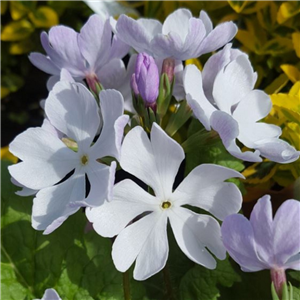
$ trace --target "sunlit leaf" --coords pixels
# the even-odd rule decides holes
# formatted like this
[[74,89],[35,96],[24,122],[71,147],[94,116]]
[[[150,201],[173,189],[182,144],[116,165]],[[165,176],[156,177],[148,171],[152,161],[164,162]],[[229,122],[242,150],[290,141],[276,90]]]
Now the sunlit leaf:
[[41,28],[48,28],[58,24],[59,20],[58,21],[58,16],[54,10],[49,7],[44,6],[40,6],[36,11],[29,13],[29,17],[30,19],[36,27]]
[[244,170],[242,174],[246,177],[246,182],[250,183],[251,184],[258,184],[266,182],[270,180],[274,175],[278,167],[276,163],[268,161],[265,161],[261,163],[256,163]]
[[261,51],[261,53],[266,54],[276,55],[285,53],[293,50],[293,46],[292,41],[291,39],[278,36],[278,37],[275,38],[268,41],[264,46]]
[[10,22],[9,24],[5,25],[1,33],[1,40],[4,41],[19,41],[25,39],[29,36],[30,36],[34,29],[33,25],[28,21],[24,19],[22,19],[22,20]]
[[193,59],[189,59],[185,61],[185,65],[189,65],[192,64],[196,65],[197,68],[201,71],[202,71],[203,67],[199,59],[195,58],[191,58]]
[[13,154],[9,152],[9,148],[7,145],[6,147],[2,147],[1,150],[1,160],[7,160],[13,163],[17,163],[18,159],[18,158],[13,155]]
[[[186,7],[190,9],[194,12],[195,15],[198,15],[200,10],[204,10],[207,12],[212,12],[221,8],[228,6],[227,2],[225,1],[180,1],[181,5],[181,7]],[[170,1],[173,2],[177,2],[175,1]]]
[[277,93],[287,84],[289,80],[286,74],[280,74],[271,84],[267,86],[264,90],[267,94],[273,94]]
[[290,18],[296,15],[300,12],[300,2],[298,1],[290,1],[282,3],[279,9],[277,16],[277,20],[279,24],[281,24],[288,20]]
[[24,5],[21,1],[10,1],[10,13],[13,20],[18,20],[25,16],[26,15],[30,12],[30,9]]
[[234,11],[238,13],[242,12],[242,11],[248,3],[248,1],[227,1]]
[[236,37],[236,39],[240,42],[251,51],[256,52],[260,47],[259,43],[254,35],[248,31],[240,29],[237,34]]
[[296,32],[292,34],[292,39],[294,48],[297,56],[300,58],[300,32]]
[[267,6],[257,12],[257,18],[261,26],[267,30],[272,30],[276,23],[277,9],[277,7],[275,3],[271,1],[270,1]]
[[34,46],[31,39],[27,39],[19,42],[15,42],[10,44],[9,49],[9,53],[13,55],[19,55],[30,52],[33,48]]
[[1,86],[1,99],[7,96],[10,92],[10,90],[6,87]]
[[298,68],[292,65],[285,64],[280,66],[283,71],[293,83],[300,81],[300,72]]

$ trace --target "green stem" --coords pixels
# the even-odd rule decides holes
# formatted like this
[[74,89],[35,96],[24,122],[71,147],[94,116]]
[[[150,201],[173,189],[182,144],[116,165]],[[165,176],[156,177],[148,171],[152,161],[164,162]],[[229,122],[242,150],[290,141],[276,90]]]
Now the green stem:
[[123,288],[124,296],[124,300],[131,300],[130,291],[130,282],[128,269],[127,271],[123,273]]
[[169,269],[167,263],[163,270],[163,274],[166,291],[167,297],[168,300],[175,300],[175,298],[173,292],[171,281]]

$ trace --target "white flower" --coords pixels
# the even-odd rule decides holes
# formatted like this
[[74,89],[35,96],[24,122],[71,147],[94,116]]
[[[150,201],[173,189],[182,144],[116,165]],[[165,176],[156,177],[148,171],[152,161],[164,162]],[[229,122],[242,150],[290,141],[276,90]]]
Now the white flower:
[[[169,220],[177,242],[182,251],[193,261],[211,269],[215,268],[216,262],[206,247],[219,259],[225,259],[225,251],[220,238],[220,227],[218,222],[212,217],[208,215],[199,215],[181,206],[187,204],[207,210],[221,220],[234,212],[240,211],[242,199],[241,193],[233,183],[222,182],[231,177],[243,177],[240,173],[224,167],[210,164],[197,166],[173,192],[173,184],[180,165],[184,159],[184,153],[182,147],[165,133],[158,125],[154,123],[151,132],[151,141],[147,136],[146,132],[139,126],[134,128],[126,135],[122,147],[120,164],[123,169],[138,178],[151,187],[155,195],[151,195],[131,180],[127,179],[115,185],[113,199],[100,207],[87,209],[87,216],[97,233],[105,237],[111,237],[118,235],[113,245],[112,255],[116,268],[122,272],[126,271],[136,259],[134,274],[135,280],[144,280],[158,272],[165,266],[168,255],[167,222]],[[130,222],[139,216],[138,220],[131,224]]]
[[[262,91],[253,88],[258,76],[253,71],[251,64],[247,56],[238,50],[232,49],[230,43],[222,50],[210,57],[205,65],[202,73],[193,65],[188,65],[185,69],[183,79],[187,102],[192,109],[196,118],[198,118],[208,131],[212,129],[218,132],[227,150],[234,156],[243,160],[255,162],[262,161],[260,155],[278,163],[289,163],[298,159],[300,152],[296,150],[286,142],[278,138],[281,134],[281,129],[277,126],[260,122],[257,122],[268,115],[272,107],[272,103],[268,95]],[[237,139],[247,147],[256,151],[254,152],[248,151],[244,152],[237,146],[236,141]]]
[[[108,155],[119,159],[119,150],[124,128],[129,118],[123,115],[123,98],[119,92],[113,90],[101,91],[100,96],[100,105],[103,124],[99,138],[92,144],[100,125],[99,109],[93,96],[82,84],[61,81],[54,86],[45,103],[45,112],[52,126],[77,143],[78,147],[77,153],[70,149],[55,135],[44,128],[31,128],[17,136],[10,145],[11,152],[23,161],[9,167],[10,174],[19,184],[33,190],[39,190],[34,200],[32,216],[32,226],[38,230],[45,230],[44,234],[52,233],[70,215],[76,212],[81,206],[90,205],[100,205],[105,199],[109,198],[110,188],[113,184],[115,168],[114,161],[109,167],[98,160]],[[86,199],[86,174],[90,184],[90,191]],[[70,172],[74,173],[67,179],[62,181]]]

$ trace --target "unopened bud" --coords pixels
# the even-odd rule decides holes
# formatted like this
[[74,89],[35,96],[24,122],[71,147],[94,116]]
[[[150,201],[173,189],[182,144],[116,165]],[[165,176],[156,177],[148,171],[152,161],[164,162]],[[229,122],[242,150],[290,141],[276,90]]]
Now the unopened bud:
[[140,94],[145,103],[147,107],[154,105],[157,99],[159,91],[159,74],[157,65],[152,57],[145,53],[140,53],[137,57],[135,68],[134,78],[131,79],[131,85],[133,90],[136,95]]
[[94,73],[90,74],[89,73],[86,77],[86,80],[89,87],[97,96],[99,94],[99,90],[103,89],[102,88],[98,78],[96,74]]
[[162,65],[162,70],[161,74],[166,74],[168,78],[170,83],[172,83],[174,77],[175,61],[173,58],[165,58]]

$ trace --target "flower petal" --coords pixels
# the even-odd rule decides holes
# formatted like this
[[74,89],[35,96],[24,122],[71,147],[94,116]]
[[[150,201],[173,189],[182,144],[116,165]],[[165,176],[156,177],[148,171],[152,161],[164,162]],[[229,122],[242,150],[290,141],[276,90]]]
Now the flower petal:
[[253,272],[258,271],[269,268],[268,265],[259,260],[256,250],[256,246],[252,227],[250,223],[244,216],[238,214],[234,214],[225,218],[225,219],[221,227],[222,238],[224,245],[226,249],[229,253],[232,258],[240,265],[242,270],[246,272]]
[[172,196],[172,200],[178,205],[183,205],[188,204],[202,208],[210,212],[218,218],[222,220],[227,216],[231,214],[236,213],[240,210],[242,202],[242,196],[238,188],[234,184],[223,181],[233,177],[244,178],[239,172],[220,166],[209,164],[203,164],[192,170],[175,191]]
[[[137,280],[143,280],[151,276],[159,271],[164,267],[168,254],[168,246],[166,228],[167,219],[165,214],[157,213],[152,212],[152,213],[144,217],[138,221],[127,227],[118,235],[113,245],[112,256],[116,268],[121,272],[125,272],[132,264],[136,258],[140,255],[139,262],[136,266],[134,272],[134,278]],[[142,265],[142,267],[139,265],[141,260],[147,268]]]
[[148,235],[137,257],[134,270],[134,279],[139,280],[145,280],[153,275],[157,273],[165,267],[168,256],[169,250],[168,240],[167,233],[167,218],[163,213],[156,221],[153,225],[153,229],[151,231]]
[[237,49],[232,49],[232,44],[227,44],[224,48],[213,55],[208,59],[204,66],[202,71],[203,89],[206,96],[209,101],[214,104],[213,94],[212,96],[214,82],[217,75],[221,70],[225,68],[228,63],[233,60],[240,55],[246,55],[246,54]]
[[208,34],[203,41],[203,42],[200,47],[197,54],[197,57],[203,54],[211,52],[217,50],[217,49],[222,47],[226,44],[231,40],[233,39],[237,32],[237,26],[232,22],[226,22],[217,26],[210,32]]
[[266,195],[260,198],[254,207],[251,213],[250,221],[253,229],[257,252],[262,259],[270,265],[274,262],[273,251],[273,225],[272,206],[269,195]]
[[228,64],[224,70],[220,71],[216,77],[213,88],[213,95],[214,99],[220,110],[221,110],[231,115],[231,109],[233,105],[234,105],[249,94],[253,88],[255,82],[254,81],[255,78],[251,64],[247,57],[243,55],[241,55],[234,60]]
[[110,200],[110,199],[115,178],[116,163],[112,161],[111,167],[97,162],[93,162],[88,165],[85,171],[86,171],[87,176],[90,183],[90,191],[86,199],[72,203],[73,205],[94,207],[99,206],[103,204],[105,200]]
[[272,139],[276,140],[280,136],[282,132],[280,127],[272,124],[262,123],[248,123],[240,122],[239,124],[239,128],[240,132],[238,136],[238,139],[246,146],[250,148],[256,148],[256,143],[262,141],[260,140],[269,139],[267,140]]
[[275,215],[273,223],[273,228],[274,240],[273,249],[277,265],[284,267],[284,264],[292,257],[300,252],[300,203],[296,200],[291,199],[285,201],[279,208]]
[[43,189],[39,191],[33,201],[32,218],[32,225],[35,230],[45,230],[43,234],[49,234],[59,227],[68,217],[76,212],[79,208],[78,206],[70,205],[73,201],[84,199],[85,197],[85,175],[82,173],[76,173],[65,181],[55,186]]
[[109,18],[105,19],[99,15],[93,14],[88,20],[81,29],[78,38],[78,43],[80,50],[82,54],[89,64],[89,68],[96,72],[97,67],[102,66],[107,63],[110,54],[112,33]]
[[105,202],[102,206],[91,208],[87,208],[86,214],[90,222],[92,222],[95,230],[99,235],[106,237],[112,237],[118,234],[136,217],[145,212],[153,211],[158,207],[156,204],[155,198],[144,190],[131,180],[127,179],[115,185],[113,200],[109,202]]
[[244,97],[238,104],[236,108],[233,113],[233,117],[239,122],[255,122],[260,120],[269,114],[272,107],[272,102],[269,96],[264,92],[260,90],[253,90]]
[[216,262],[212,255],[204,248],[206,247],[215,255],[220,259],[225,259],[226,255],[226,252],[221,240],[220,227],[217,221],[210,216],[200,215],[194,213],[184,208],[175,208],[169,213],[170,223],[176,240],[182,251],[186,254],[188,258],[197,263],[204,266],[209,269],[214,269],[216,266]]
[[180,165],[184,158],[184,153],[182,147],[165,133],[156,123],[154,123],[151,132],[151,143],[149,140],[146,133],[142,128],[138,126],[134,128],[128,133],[124,139],[120,164],[123,169],[140,179],[146,184],[151,186],[154,191],[156,196],[162,200],[165,200],[169,198],[171,194],[174,181]]
[[202,21],[199,19],[194,18],[190,18],[188,22],[188,32],[185,38],[182,38],[186,30],[174,31],[170,31],[167,35],[159,34],[155,36],[151,43],[151,47],[153,50],[155,56],[161,58],[172,57],[178,60],[186,60],[197,56],[197,53],[202,41],[205,36],[205,28]]
[[207,99],[202,88],[202,78],[201,73],[195,65],[187,65],[184,71],[183,78],[183,83],[185,91],[187,95],[186,98],[188,103],[197,119],[202,123],[207,130],[210,130],[210,118],[212,114],[216,109],[214,107]]
[[234,120],[232,116],[222,111],[215,111],[212,115],[210,119],[211,125],[214,130],[218,132],[220,136],[225,147],[230,154],[242,160],[254,162],[258,162],[262,161],[259,155],[259,151],[251,152],[250,151],[242,152],[240,148],[236,144],[236,139],[239,135],[239,126],[236,120]]
[[113,59],[101,68],[97,73],[97,75],[101,83],[104,87],[105,89],[109,89],[114,88],[118,90],[118,86],[120,86],[124,80],[126,76],[126,70],[124,62],[120,59]]
[[298,151],[292,146],[286,142],[280,139],[275,138],[271,138],[269,139],[264,139],[256,142],[255,145],[255,149],[259,150],[261,153],[261,155],[267,158],[272,161],[280,163],[290,163],[295,161],[299,158],[300,152],[300,151]]
[[9,151],[24,161],[8,167],[11,176],[21,184],[31,189],[38,190],[55,184],[76,167],[78,159],[78,155],[74,152],[66,147],[64,143],[62,142],[52,134],[40,128],[30,128],[16,137],[10,145]]
[[41,40],[43,47],[50,58],[57,67],[66,69],[70,72],[72,76],[77,77],[84,77],[84,73],[85,69],[84,60],[80,52],[78,45],[78,33],[72,29],[68,27],[59,25],[52,27],[49,32],[49,37],[44,31],[41,35]]
[[171,32],[175,32],[179,35],[182,42],[184,42],[186,37],[187,37],[189,29],[189,21],[192,16],[191,12],[187,9],[178,9],[172,13],[166,18],[162,27],[162,34],[167,35]]
[[156,20],[146,19],[140,19],[137,21],[125,15],[121,15],[118,20],[116,26],[116,33],[119,39],[131,46],[138,52],[146,52],[151,55],[150,43],[154,35],[161,31],[162,26],[160,22]]
[[211,32],[213,28],[213,25],[207,13],[203,10],[201,10],[199,15],[199,19],[201,19],[205,27],[206,33],[207,34]]
[[[42,299],[39,300],[61,300],[61,299],[57,292],[53,289],[46,289]],[[36,300],[38,300],[37,298]]]
[[124,128],[128,122],[128,116],[123,115],[124,109],[124,101],[121,93],[115,90],[104,90],[100,92],[100,105],[102,117],[103,124],[100,135],[98,139],[92,147],[91,154],[95,159],[100,158],[107,156],[111,156],[116,158],[119,160],[121,142],[123,137]]
[[53,75],[59,75],[60,73],[60,68],[59,68],[52,62],[50,58],[40,53],[32,52],[34,53],[30,53],[29,57],[28,57],[30,61],[34,66],[47,73]]
[[47,98],[45,106],[45,111],[52,125],[65,134],[70,138],[74,139],[83,150],[83,151],[87,151],[93,140],[97,132],[100,122],[100,118],[98,112],[98,108],[95,99],[85,86],[79,83],[72,83],[65,81],[59,81],[54,87]]

